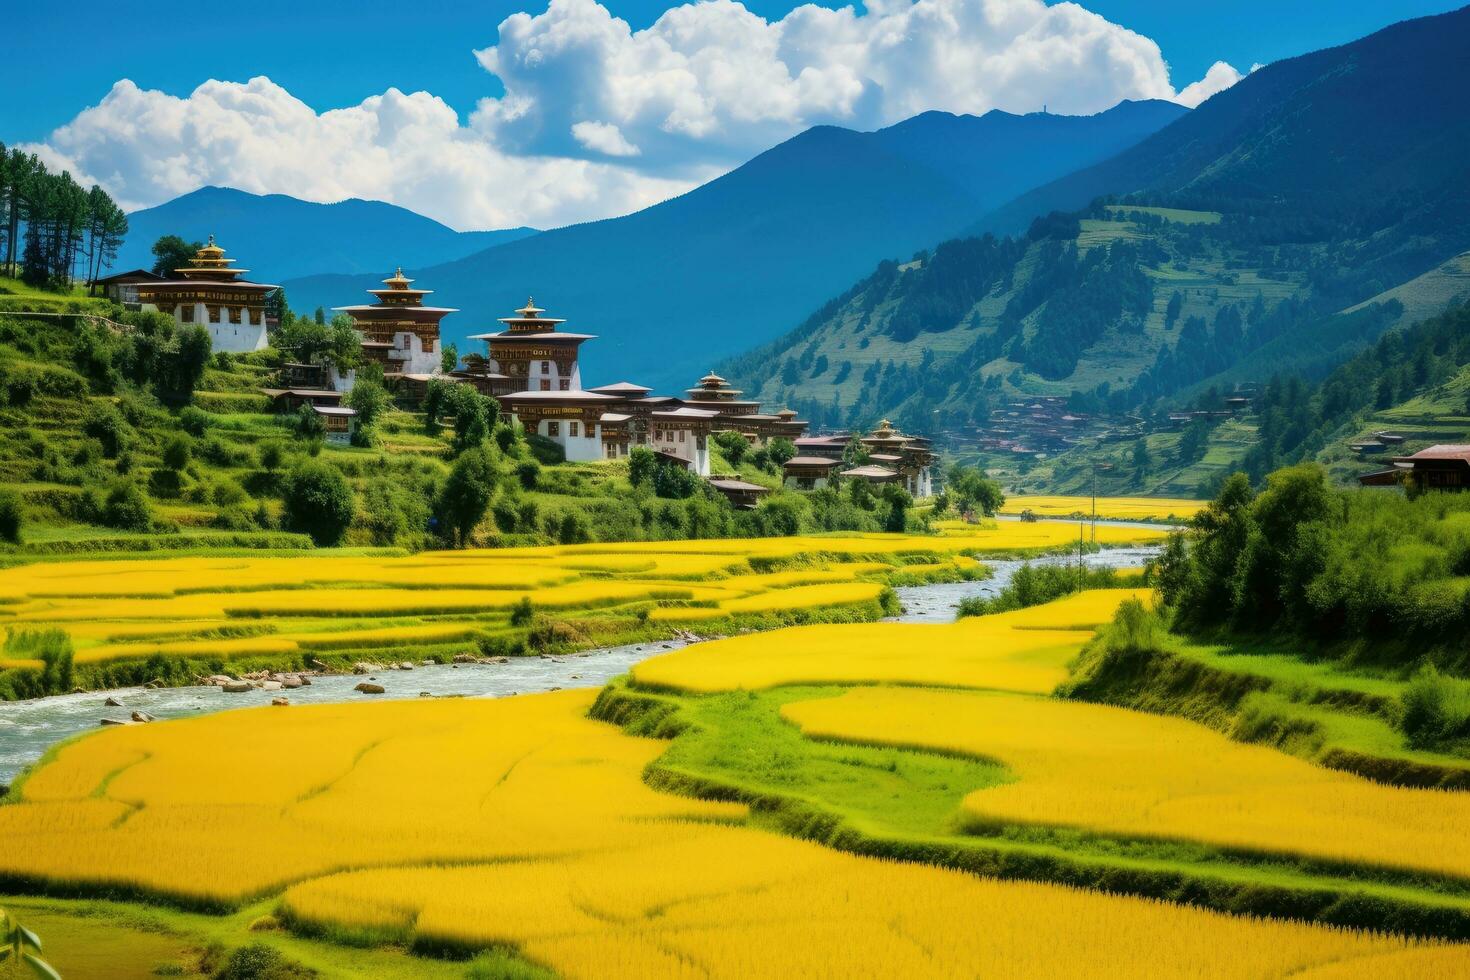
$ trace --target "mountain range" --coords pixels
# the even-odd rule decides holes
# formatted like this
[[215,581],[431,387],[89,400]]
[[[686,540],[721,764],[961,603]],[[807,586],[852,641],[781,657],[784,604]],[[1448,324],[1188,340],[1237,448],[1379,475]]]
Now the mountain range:
[[[404,263],[437,300],[462,310],[444,322],[447,342],[486,330],[529,296],[577,329],[601,337],[584,351],[589,382],[629,377],[668,390],[683,390],[716,361],[775,338],[886,256],[907,255],[957,233],[1011,198],[1038,184],[1109,157],[1188,112],[1172,102],[1126,102],[1104,113],[1083,117],[993,112],[979,117],[930,112],[877,132],[865,133],[827,126],[810,129],[694,191],[627,216],[548,231],[432,267]],[[379,276],[330,275],[285,280],[292,306],[302,309],[356,302]]]
[[262,195],[210,185],[157,206],[128,214],[129,232],[112,268],[119,271],[153,266],[152,245],[161,235],[178,235],[190,241],[203,241],[211,234],[260,281],[279,283],[287,279],[322,273],[373,273],[398,267],[429,265],[450,261],[493,246],[537,234],[535,228],[459,232],[405,208],[377,201],[352,199],[330,204],[311,203],[282,194]]
[[920,431],[972,423],[1015,396],[1069,395],[1093,410],[1133,411],[1219,385],[1264,380],[1282,370],[1319,375],[1410,316],[1423,317],[1470,293],[1465,253],[1470,250],[1470,58],[1470,7],[1448,14],[1400,23],[1355,42],[1266,66],[1133,146],[1107,159],[1023,193],[970,226],[972,237],[948,241],[905,263],[886,261],[783,338],[721,366],[747,390],[766,400],[788,403],[829,424],[860,425],[887,414]]

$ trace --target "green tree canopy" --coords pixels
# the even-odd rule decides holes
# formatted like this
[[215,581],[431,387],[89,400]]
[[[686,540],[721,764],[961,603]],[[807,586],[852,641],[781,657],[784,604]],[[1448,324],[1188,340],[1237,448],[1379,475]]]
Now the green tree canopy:
[[163,235],[152,245],[151,250],[155,260],[151,270],[154,274],[170,278],[175,278],[175,270],[189,266],[191,260],[204,244],[198,241],[190,242],[177,235]]
[[355,493],[345,477],[335,467],[316,461],[305,461],[292,468],[287,474],[283,491],[284,514],[287,528],[295,532],[308,534],[318,546],[330,546],[340,543],[353,519],[355,511]]
[[496,472],[489,453],[485,449],[476,447],[467,450],[459,456],[435,502],[435,514],[443,531],[447,533],[458,547],[464,547],[470,540],[474,530],[488,511],[495,492]]

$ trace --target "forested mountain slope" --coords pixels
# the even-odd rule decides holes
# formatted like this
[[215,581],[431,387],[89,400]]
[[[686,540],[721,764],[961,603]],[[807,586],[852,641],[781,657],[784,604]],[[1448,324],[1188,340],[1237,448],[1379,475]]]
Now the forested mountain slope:
[[1352,44],[1268,67],[1114,159],[1025,199],[1084,208],[1034,221],[1023,236],[952,240],[907,263],[886,262],[787,336],[725,367],[761,399],[790,403],[826,423],[860,425],[886,413],[914,430],[931,432],[984,419],[992,404],[1015,394],[1076,394],[1083,409],[1124,412],[1209,386],[1298,370],[1316,376],[1388,330],[1467,294],[1460,254],[1470,247],[1470,119],[1462,94],[1470,76],[1470,9],[1399,25]]
[[[906,256],[955,234],[1007,197],[1115,152],[1187,111],[1170,103],[1126,103],[1093,117],[990,114],[978,118],[929,113],[874,134],[819,126],[773,148],[733,171],[684,195],[625,217],[562,228],[495,248],[454,263],[411,270],[441,301],[462,311],[444,322],[449,341],[481,331],[533,294],[540,305],[601,339],[585,351],[589,381],[629,377],[670,390],[684,388],[719,359],[776,337],[886,256]],[[374,277],[325,276],[286,282],[294,306],[305,308],[355,302]]]

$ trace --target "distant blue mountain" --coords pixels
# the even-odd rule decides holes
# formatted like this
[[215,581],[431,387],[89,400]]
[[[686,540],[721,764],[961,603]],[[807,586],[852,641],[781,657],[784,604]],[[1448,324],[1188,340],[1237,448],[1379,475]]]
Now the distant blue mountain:
[[260,195],[211,185],[157,206],[129,214],[129,234],[112,268],[117,271],[152,267],[151,245],[162,235],[176,234],[188,240],[204,240],[211,234],[259,281],[274,282],[323,273],[380,273],[398,266],[424,266],[450,261],[498,245],[537,234],[535,229],[519,228],[500,231],[459,232],[412,211],[382,202],[351,199],[331,204],[310,203],[285,195]]
[[[411,269],[437,300],[461,310],[443,324],[450,341],[491,328],[530,294],[553,315],[569,318],[571,328],[601,336],[584,350],[584,375],[590,383],[630,378],[671,390],[685,388],[720,359],[778,337],[886,258],[903,258],[958,233],[982,215],[1026,190],[1113,155],[1188,112],[1171,102],[1128,102],[1090,118],[994,112],[979,117],[930,112],[878,132],[862,133],[830,126],[810,129],[685,195],[627,216],[548,231],[445,264]],[[291,304],[299,309],[356,302],[374,277],[336,275],[286,281]]]

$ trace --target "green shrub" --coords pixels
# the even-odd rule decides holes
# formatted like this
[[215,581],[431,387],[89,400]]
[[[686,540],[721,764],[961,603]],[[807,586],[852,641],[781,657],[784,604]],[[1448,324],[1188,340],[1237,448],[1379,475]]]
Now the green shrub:
[[49,628],[36,630],[24,629],[12,630],[7,634],[3,648],[7,659],[33,660],[38,659],[44,663],[39,680],[44,693],[61,693],[71,691],[73,684],[73,670],[74,648],[70,636],[61,629]]
[[38,385],[35,377],[29,373],[14,373],[6,376],[4,380],[4,389],[3,393],[7,404],[14,407],[26,407],[32,402],[38,391]]
[[124,481],[114,486],[109,492],[101,511],[102,524],[116,529],[138,532],[148,532],[152,527],[152,520],[147,498],[139,487],[130,481]]
[[510,625],[518,627],[528,626],[534,620],[534,607],[529,597],[523,597],[511,608],[510,619]]
[[1470,735],[1470,684],[1441,675],[1433,665],[1425,665],[1416,672],[1401,693],[1399,723],[1411,747],[1421,749],[1437,749]]
[[206,432],[214,423],[213,417],[209,414],[196,406],[189,405],[179,410],[178,421],[181,429],[188,434],[197,438],[202,438]]
[[1116,572],[1109,568],[1079,568],[1074,564],[1033,565],[1027,561],[1018,568],[1009,583],[994,597],[975,596],[961,600],[956,618],[962,618],[1004,612],[1043,604],[1083,589],[1110,588],[1116,585]]
[[496,473],[488,453],[481,447],[466,450],[457,460],[435,502],[435,514],[442,532],[454,543],[462,547],[468,543],[475,528],[487,513],[494,493]]
[[117,458],[125,446],[129,433],[129,426],[119,412],[111,406],[94,405],[89,410],[82,427],[82,433],[98,442],[105,457],[111,459]]
[[248,495],[238,482],[228,478],[221,478],[211,485],[210,490],[211,501],[216,505],[222,507],[235,507],[245,505],[248,501]]
[[339,544],[353,520],[355,510],[355,494],[345,478],[337,469],[319,462],[310,461],[299,464],[288,473],[284,482],[285,525],[288,530],[308,534],[319,547]]
[[162,450],[162,462],[167,469],[177,472],[184,470],[188,465],[193,454],[192,440],[183,435],[173,435],[165,443]]
[[231,952],[220,969],[215,975],[216,980],[300,980],[318,975],[315,971],[300,965],[288,959],[276,949],[263,943],[250,943]]
[[183,488],[183,478],[180,472],[170,469],[159,468],[152,471],[149,475],[148,485],[150,494],[156,498],[165,499],[175,499],[181,495]]
[[265,443],[260,447],[259,456],[260,465],[269,473],[273,473],[283,465],[285,458],[285,444],[280,440],[274,439]]
[[381,479],[371,482],[366,488],[361,499],[362,523],[370,533],[374,544],[386,546],[396,544],[407,539],[412,539],[410,543],[417,544],[427,525],[430,510],[423,495],[393,480]]
[[317,442],[325,438],[326,430],[325,422],[321,416],[316,413],[310,405],[302,405],[293,418],[294,428],[297,435],[303,439],[310,441]]
[[23,518],[21,503],[19,496],[14,492],[7,490],[0,490],[0,540],[14,544],[20,543]]

